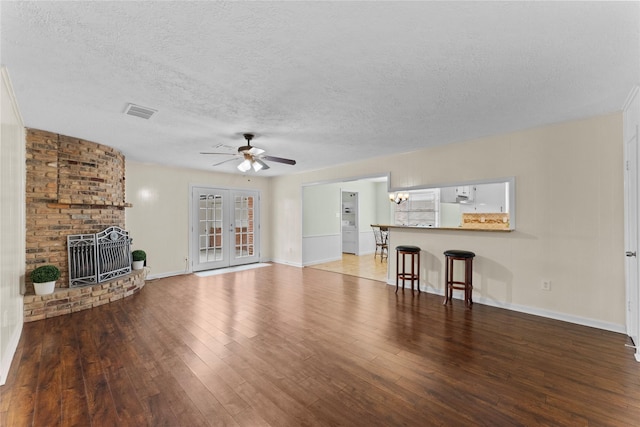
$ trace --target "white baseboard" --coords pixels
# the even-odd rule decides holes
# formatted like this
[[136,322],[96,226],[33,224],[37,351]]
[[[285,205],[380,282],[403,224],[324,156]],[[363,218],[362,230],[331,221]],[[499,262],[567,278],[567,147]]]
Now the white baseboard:
[[147,275],[146,280],[150,280],[169,277],[187,274],[191,273],[183,270],[179,271],[170,272],[166,272],[155,274],[151,274]]
[[366,251],[364,252],[359,252],[358,256],[368,255],[372,255],[377,252],[373,251]]
[[624,334],[626,335],[626,329],[624,325],[617,324],[583,317],[565,314],[539,308],[508,303],[504,303],[488,300],[484,298],[481,298],[477,301],[482,304],[506,309],[514,311],[543,317],[562,321],[595,328]]
[[[538,308],[516,304],[509,303],[505,303],[480,297],[481,298],[474,298],[473,303],[481,304],[505,309],[509,310],[538,316],[566,322],[624,334],[626,335],[626,329],[624,325],[601,321],[599,320],[576,316],[566,314]],[[444,296],[444,291],[436,288],[428,287],[424,290],[424,286],[419,290],[429,293]],[[387,285],[395,286],[395,282],[388,281]],[[454,299],[462,299],[461,296],[456,297],[454,292]],[[636,359],[639,359],[640,355],[636,352]]]
[[277,259],[273,259],[273,261],[271,262],[276,263],[290,266],[299,267],[297,268],[302,268],[305,266],[301,263],[296,263],[284,260]]
[[342,259],[341,255],[340,257],[326,258],[328,259],[310,261],[303,264],[304,266],[308,266],[320,264],[328,262],[339,261]]

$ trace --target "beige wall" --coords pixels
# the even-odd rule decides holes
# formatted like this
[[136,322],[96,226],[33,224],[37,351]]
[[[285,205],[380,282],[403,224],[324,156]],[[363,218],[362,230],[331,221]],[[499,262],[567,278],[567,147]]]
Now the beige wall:
[[377,196],[376,201],[376,213],[375,222],[378,224],[391,224],[393,216],[393,212],[392,205],[389,200],[388,184],[385,180],[385,182],[376,182],[376,192]]
[[[274,209],[272,234],[280,237],[274,240],[272,250],[274,260],[295,265],[301,265],[301,184],[391,172],[391,188],[398,188],[515,176],[517,230],[508,234],[464,231],[427,230],[410,232],[394,230],[391,234],[391,247],[398,244],[418,244],[423,250],[423,286],[442,293],[443,251],[447,249],[467,249],[477,253],[474,269],[475,297],[477,301],[624,332],[625,312],[623,221],[623,177],[622,114],[608,115],[433,148],[411,153],[352,163],[349,168],[339,167],[273,179],[273,196],[279,203]],[[541,280],[551,280],[551,291],[540,290]],[[390,257],[392,272],[394,259]]]
[[150,277],[158,277],[182,273],[189,271],[185,258],[189,257],[189,219],[190,185],[194,185],[221,188],[248,189],[260,191],[261,197],[260,220],[261,218],[262,260],[271,259],[270,245],[271,237],[271,192],[269,179],[255,176],[246,176],[176,168],[126,161],[126,200],[134,206],[126,209],[126,226],[133,240],[133,249],[144,249],[147,253],[147,264],[150,269]]
[[[625,311],[623,218],[622,117],[619,113],[433,148],[411,153],[352,163],[349,168],[340,167],[269,179],[171,168],[127,162],[127,200],[135,206],[127,209],[127,228],[131,231],[135,247],[147,250],[152,275],[176,274],[187,270],[189,184],[262,190],[262,259],[302,266],[302,185],[311,183],[391,173],[391,188],[399,188],[516,176],[517,230],[511,233],[431,230],[391,232],[391,244],[417,244],[423,249],[422,288],[442,293],[443,251],[450,248],[468,249],[477,253],[474,269],[475,301],[624,332]],[[542,280],[551,280],[551,291],[540,290]],[[146,199],[140,197],[142,189],[152,196]],[[390,257],[390,268],[395,272],[394,257]]]
[[0,213],[0,379],[0,385],[5,383],[8,371],[21,333],[23,321],[23,308],[21,291],[24,287],[25,261],[25,141],[24,128],[6,68],[2,66],[1,71],[0,117],[1,121],[0,146],[0,192],[1,196]]

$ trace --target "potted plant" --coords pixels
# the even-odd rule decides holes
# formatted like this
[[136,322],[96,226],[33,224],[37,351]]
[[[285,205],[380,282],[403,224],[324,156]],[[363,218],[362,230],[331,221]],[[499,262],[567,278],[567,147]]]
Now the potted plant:
[[55,265],[45,265],[38,267],[32,271],[30,276],[33,283],[36,295],[44,295],[53,293],[56,281],[60,276],[60,271]]
[[132,266],[133,270],[139,270],[143,268],[146,260],[146,255],[145,251],[141,250],[134,250],[132,253]]

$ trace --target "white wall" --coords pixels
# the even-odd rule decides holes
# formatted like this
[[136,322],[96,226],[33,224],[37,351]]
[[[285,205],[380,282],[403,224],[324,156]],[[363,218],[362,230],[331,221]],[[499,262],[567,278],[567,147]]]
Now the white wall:
[[[390,248],[399,243],[416,244],[423,248],[423,288],[430,287],[433,292],[442,292],[443,250],[455,248],[472,250],[478,254],[474,268],[475,300],[624,332],[625,308],[623,221],[622,114],[616,113],[602,116],[427,149],[416,152],[357,162],[348,165],[273,179],[273,196],[279,203],[273,216],[273,235],[278,236],[272,248],[274,260],[296,265],[301,265],[301,184],[346,178],[345,171],[351,176],[364,176],[391,172],[391,188],[399,188],[515,176],[517,229],[510,233],[432,230],[414,231],[391,231]],[[541,291],[541,280],[551,280],[551,291]],[[395,272],[394,259],[390,257],[390,270]]]
[[341,183],[326,184],[309,186],[304,187],[303,206],[303,236],[308,237],[340,234],[341,221],[340,214],[341,210],[340,197],[340,193]]
[[21,293],[24,288],[26,235],[25,228],[25,181],[26,177],[25,154],[25,134],[24,127],[6,68],[2,67],[0,71],[1,75],[0,117],[1,121],[0,142],[0,192],[1,196],[0,213],[0,385],[5,383],[12,359],[18,344],[23,324],[23,301]]
[[168,167],[127,161],[126,166],[126,200],[134,206],[126,209],[126,227],[133,239],[133,248],[147,251],[147,265],[150,269],[150,277],[160,277],[188,272],[190,269],[185,259],[189,257],[189,221],[190,185],[196,185],[220,188],[249,189],[260,191],[261,255],[262,260],[267,261],[271,259],[271,226],[272,198],[269,179],[252,175],[247,176]]

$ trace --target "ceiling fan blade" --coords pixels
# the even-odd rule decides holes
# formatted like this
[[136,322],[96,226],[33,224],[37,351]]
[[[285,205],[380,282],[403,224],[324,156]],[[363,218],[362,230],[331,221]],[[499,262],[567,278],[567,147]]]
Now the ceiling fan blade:
[[261,165],[262,166],[261,170],[265,170],[270,168],[267,164],[258,158],[254,158],[254,162],[255,162]]
[[226,163],[237,159],[233,158],[231,158],[214,164],[211,166],[213,167]]
[[260,158],[267,160],[275,162],[282,163],[290,165],[295,165],[296,161],[295,160],[278,157],[264,155]]
[[257,147],[251,147],[248,151],[248,153],[254,156],[256,156],[264,153],[266,151],[262,149]]

